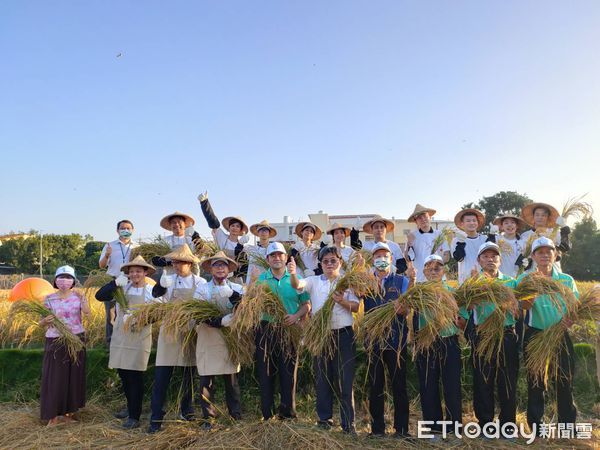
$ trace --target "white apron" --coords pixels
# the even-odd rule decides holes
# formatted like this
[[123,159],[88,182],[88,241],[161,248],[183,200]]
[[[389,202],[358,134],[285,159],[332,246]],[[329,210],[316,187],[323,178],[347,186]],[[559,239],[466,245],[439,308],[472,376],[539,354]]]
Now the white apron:
[[[196,361],[198,372],[200,376],[220,375],[237,373],[241,370],[239,365],[235,365],[231,362],[225,340],[220,329],[202,323],[197,326]],[[228,298],[223,298],[213,299],[211,294],[210,302],[216,304],[224,314],[231,312],[230,304]]]
[[[184,346],[185,333],[178,337],[169,335],[164,332],[164,325],[161,325],[158,338],[156,358],[155,366],[164,366],[189,367],[195,365],[194,347],[193,342],[189,342]],[[184,288],[174,289],[170,301],[173,302],[180,302],[186,299],[190,299],[195,291],[195,286],[191,288]]]
[[[120,369],[140,371],[145,371],[147,367],[152,345],[152,324],[148,325],[138,332],[129,332],[124,329],[124,312],[119,306],[117,313],[116,321],[114,325],[110,346],[109,361],[108,366],[112,369]],[[145,304],[145,285],[141,295],[132,295],[127,292],[125,294],[130,306]]]

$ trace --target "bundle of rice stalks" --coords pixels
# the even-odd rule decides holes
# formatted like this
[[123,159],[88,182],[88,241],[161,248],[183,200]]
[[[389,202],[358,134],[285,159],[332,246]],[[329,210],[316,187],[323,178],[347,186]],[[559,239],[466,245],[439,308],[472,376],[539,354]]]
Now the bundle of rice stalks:
[[523,278],[515,290],[515,295],[517,299],[523,305],[525,309],[530,309],[537,297],[546,294],[557,308],[565,307],[568,312],[572,312],[577,305],[577,301],[573,292],[566,286],[554,279],[542,275],[536,272],[535,271]]
[[[32,324],[37,324],[40,319],[54,314],[53,311],[37,301],[23,300],[14,303],[10,311],[11,322],[13,327],[19,327],[20,321],[26,321]],[[58,339],[59,345],[64,345],[72,361],[77,361],[77,356],[80,351],[84,349],[84,345],[81,339],[72,332],[61,320],[55,316],[51,326],[57,330],[60,335]]]
[[297,325],[286,326],[284,322],[287,312],[281,301],[268,285],[263,283],[255,283],[249,287],[243,296],[242,300],[236,309],[230,328],[232,333],[240,343],[246,342],[248,347],[253,350],[252,342],[248,342],[248,337],[253,336],[255,331],[259,328],[261,321],[267,318],[271,319],[271,329],[283,343],[283,348],[288,348],[291,352],[299,346],[302,332],[301,328]]
[[580,297],[575,317],[579,321],[587,321],[600,322],[600,285],[596,285],[583,293]]
[[563,208],[561,215],[564,219],[571,218],[569,217],[584,218],[589,217],[593,215],[593,208],[590,203],[584,202],[582,200],[587,194],[586,194],[568,199]]
[[449,227],[444,227],[435,239],[433,240],[432,244],[431,255],[436,254],[440,248],[445,241],[449,248],[450,248],[452,241],[454,237],[454,231]]
[[117,287],[113,298],[123,312],[128,311],[129,309],[129,303],[124,291],[122,287]]
[[157,302],[148,303],[140,305],[135,305],[130,308],[130,317],[125,321],[124,326],[125,330],[133,332],[139,332],[148,325],[162,321],[174,307],[175,303],[155,301]]
[[114,279],[103,269],[91,271],[88,276],[82,287],[84,295],[88,298],[94,298],[94,295],[97,289],[105,285]]
[[[301,257],[297,257],[295,258],[294,259],[296,264],[298,268],[299,269],[303,271],[307,269]],[[285,249],[288,256],[288,257],[292,255],[292,249],[294,249],[294,245],[289,243],[285,242],[283,244]]]
[[207,240],[199,238],[194,241],[195,247],[195,252],[194,250],[195,255],[201,259],[209,258],[213,256],[221,250],[218,245],[216,241],[212,240]]
[[514,250],[513,246],[508,243],[504,238],[500,237],[497,241],[497,244],[500,249],[501,255],[504,256],[509,256],[513,255],[514,251]]
[[248,259],[250,263],[264,270],[268,270],[270,267],[267,261],[266,255],[263,254],[259,251],[255,250],[252,250],[248,251]]
[[534,335],[527,344],[525,351],[525,366],[529,375],[533,377],[535,384],[547,386],[549,378],[554,371],[554,375],[559,375],[558,371],[560,354],[564,349],[564,335],[566,331],[566,327],[562,321]]
[[334,350],[333,334],[331,328],[331,319],[335,303],[333,299],[334,292],[344,292],[350,288],[358,298],[375,295],[379,289],[378,281],[372,273],[366,269],[365,263],[359,261],[348,269],[345,274],[340,277],[332,290],[329,294],[321,309],[314,314],[308,323],[304,335],[304,342],[307,349],[312,355],[317,356],[325,355],[331,357]]
[[157,256],[161,257],[172,251],[168,243],[160,236],[155,236],[152,240],[148,242],[144,242],[140,243],[137,247],[131,250],[130,259],[131,260],[141,255],[146,261],[151,261],[153,257]]

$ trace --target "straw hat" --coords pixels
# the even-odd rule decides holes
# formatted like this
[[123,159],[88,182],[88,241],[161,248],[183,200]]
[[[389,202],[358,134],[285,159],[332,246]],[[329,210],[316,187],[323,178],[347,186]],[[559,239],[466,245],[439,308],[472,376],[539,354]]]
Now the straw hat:
[[550,213],[548,219],[548,226],[550,227],[555,225],[557,219],[560,215],[557,209],[550,205],[545,203],[538,202],[534,202],[526,205],[522,208],[521,215],[522,219],[529,225],[533,227],[534,226],[534,222],[533,218],[535,209],[539,208],[543,208],[547,209]]
[[310,222],[300,222],[295,228],[295,234],[301,238],[302,236],[302,232],[304,228],[309,227],[313,228],[315,234],[313,239],[316,240],[320,239],[322,235],[322,230],[316,225]]
[[146,262],[144,258],[140,254],[131,261],[127,263],[122,265],[120,270],[127,274],[128,274],[130,267],[141,267],[147,269],[147,274],[150,275],[155,274],[156,270],[153,266]]
[[454,220],[455,225],[461,230],[461,223],[462,219],[465,214],[472,214],[477,217],[478,225],[478,230],[484,226],[485,222],[485,215],[477,209],[471,208],[467,208],[458,212],[455,217]]
[[408,222],[415,222],[417,216],[418,216],[426,212],[428,212],[432,217],[436,212],[436,210],[429,208],[427,208],[419,204],[416,204],[416,205],[413,212],[412,213],[408,218]]
[[209,272],[211,267],[214,262],[218,261],[222,261],[228,264],[229,271],[234,271],[239,265],[232,259],[226,256],[226,254],[222,251],[218,251],[214,256],[204,259],[201,264],[201,267],[204,271]]
[[250,226],[250,232],[256,236],[258,236],[258,231],[261,229],[265,228],[269,229],[269,237],[273,238],[277,234],[277,230],[273,227],[271,226],[267,220],[264,220],[260,222]]
[[242,234],[246,234],[248,231],[248,227],[246,223],[240,217],[236,216],[229,216],[224,218],[221,222],[222,226],[227,230],[229,230],[229,227],[232,221],[236,221],[242,224]]
[[171,231],[170,220],[174,217],[182,217],[185,222],[186,227],[194,226],[195,222],[194,218],[182,212],[176,211],[175,212],[166,216],[162,218],[160,222],[160,226],[164,229]]
[[520,232],[521,231],[525,228],[526,228],[527,224],[521,217],[511,214],[504,214],[494,219],[493,224],[497,226],[501,226],[503,220],[509,218],[515,220],[517,223],[517,228]]
[[334,222],[327,231],[328,232],[325,233],[330,234],[333,236],[335,230],[336,230],[340,229],[344,231],[346,237],[349,237],[351,231],[348,227],[341,224],[337,222]]
[[385,224],[387,233],[388,232],[392,232],[394,230],[395,226],[393,222],[378,215],[376,215],[370,220],[366,222],[363,226],[363,231],[369,234],[372,234],[372,228],[373,224],[377,222],[381,222]]
[[179,261],[193,263],[197,263],[200,261],[199,258],[194,255],[191,250],[187,243],[181,246],[175,250],[169,253],[164,256],[166,259]]

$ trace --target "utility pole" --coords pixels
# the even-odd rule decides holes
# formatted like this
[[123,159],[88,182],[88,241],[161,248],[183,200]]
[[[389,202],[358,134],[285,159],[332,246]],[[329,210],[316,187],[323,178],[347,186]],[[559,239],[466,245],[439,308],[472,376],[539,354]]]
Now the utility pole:
[[41,229],[40,232],[40,265],[39,263],[40,278],[43,278],[43,247],[42,242],[43,234]]

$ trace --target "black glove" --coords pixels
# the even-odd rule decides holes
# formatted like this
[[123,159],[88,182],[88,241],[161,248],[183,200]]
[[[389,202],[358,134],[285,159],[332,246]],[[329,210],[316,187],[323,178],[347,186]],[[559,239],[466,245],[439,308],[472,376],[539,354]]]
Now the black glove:
[[292,257],[295,259],[297,259],[299,256],[299,252],[296,248],[292,248],[290,252]]
[[466,255],[465,246],[466,248],[466,242],[457,242],[455,250],[452,255],[455,260],[459,262],[463,260],[465,260],[464,259]]
[[530,258],[529,257],[528,264],[525,269],[525,271],[526,271],[530,270],[533,266],[533,260],[534,259]]
[[220,227],[220,223],[212,208],[208,199],[201,202],[201,209],[210,229],[217,229]]
[[167,261],[164,257],[158,256],[154,256],[151,260],[152,264],[156,267],[165,267],[173,264],[171,261]]
[[244,247],[241,243],[238,243],[235,248],[234,250],[234,254],[236,258],[242,251]]
[[407,269],[407,263],[405,258],[400,258],[396,260],[396,269],[397,273],[404,273]]
[[221,323],[223,316],[220,317],[215,317],[208,319],[206,319],[202,322],[205,324],[211,327],[216,328],[222,328],[222,324]]
[[487,235],[487,238],[486,242],[489,242],[496,243],[496,234],[491,233]]
[[191,237],[192,241],[196,241],[196,240],[200,239],[200,236],[198,232],[196,231],[195,230]]
[[523,263],[524,258],[523,254],[519,254],[519,255],[516,261],[515,260],[515,264],[517,267],[521,267]]
[[353,226],[350,233],[350,237],[351,247],[356,250],[360,250],[362,247],[362,243],[359,238],[359,230],[356,230]]
[[321,275],[323,274],[323,270],[321,264],[322,263],[318,263],[318,265],[316,269],[314,270],[314,274],[317,275]]
[[569,226],[565,226],[561,228],[560,229],[560,233],[561,237],[566,236],[568,236],[571,232],[570,228]]
[[240,302],[242,298],[242,295],[236,291],[233,291],[233,293],[229,298],[229,302],[233,305],[234,309]]
[[320,245],[320,249],[321,249],[327,246],[327,244],[325,242],[321,241]]

